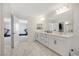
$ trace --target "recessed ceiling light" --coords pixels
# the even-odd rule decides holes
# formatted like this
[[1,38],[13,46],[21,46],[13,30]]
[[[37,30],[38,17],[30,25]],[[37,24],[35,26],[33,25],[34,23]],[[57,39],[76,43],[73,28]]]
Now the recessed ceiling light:
[[40,20],[44,21],[45,19],[43,16]]
[[45,16],[43,15],[42,15],[38,17],[40,20],[44,21],[45,20]]

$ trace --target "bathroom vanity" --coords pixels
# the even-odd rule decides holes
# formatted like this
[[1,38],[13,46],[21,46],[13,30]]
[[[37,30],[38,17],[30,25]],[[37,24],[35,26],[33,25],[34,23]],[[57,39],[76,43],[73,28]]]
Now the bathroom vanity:
[[72,6],[68,6],[67,4],[67,6],[60,8],[62,9],[63,8],[67,8],[67,11],[59,14],[57,14],[56,10],[61,10],[59,8],[53,11],[47,15],[46,16],[44,23],[42,21],[42,24],[41,29],[42,27],[41,31],[40,28],[38,32],[38,28],[35,35],[37,37],[35,37],[37,41],[38,41],[44,45],[45,46],[49,48],[54,51],[60,55],[68,56],[70,53],[69,53],[71,49],[71,44],[72,46],[71,42],[74,35],[72,34],[74,34],[73,25],[74,24],[73,21],[73,11],[71,7]]
[[36,40],[45,46],[54,51],[59,55],[68,56],[69,55],[70,45],[70,39],[71,41],[73,36],[72,33],[68,33],[66,34],[58,32],[59,33],[54,32],[56,33],[52,33],[40,32],[36,32]]

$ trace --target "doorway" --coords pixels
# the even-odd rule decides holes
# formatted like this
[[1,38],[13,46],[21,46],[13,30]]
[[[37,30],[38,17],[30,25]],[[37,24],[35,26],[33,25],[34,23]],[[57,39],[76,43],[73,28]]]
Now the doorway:
[[5,48],[4,53],[6,55],[13,55],[13,51],[15,47],[16,48],[22,44],[22,43],[27,41],[28,35],[28,29],[27,24],[27,20],[24,20],[16,17],[12,15],[9,17],[4,17],[4,46],[5,44],[4,50]]

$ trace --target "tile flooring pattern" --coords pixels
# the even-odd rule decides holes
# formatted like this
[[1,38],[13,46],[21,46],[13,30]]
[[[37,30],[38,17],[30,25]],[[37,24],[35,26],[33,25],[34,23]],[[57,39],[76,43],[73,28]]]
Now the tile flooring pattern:
[[39,42],[35,41],[27,41],[23,42],[20,42],[18,46],[13,49],[11,49],[9,45],[5,46],[5,56],[57,56],[57,54],[52,51],[41,44]]

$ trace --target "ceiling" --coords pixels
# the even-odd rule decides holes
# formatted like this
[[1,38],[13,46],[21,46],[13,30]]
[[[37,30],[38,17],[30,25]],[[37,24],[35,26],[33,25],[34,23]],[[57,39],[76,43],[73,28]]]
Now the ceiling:
[[21,18],[26,19],[28,17],[34,17],[38,16],[45,15],[51,11],[52,11],[56,8],[62,5],[61,3],[4,3],[4,7],[5,5],[4,10],[5,11],[4,14],[5,15],[7,16],[10,12],[13,12],[13,14]]
[[13,3],[15,4],[10,4],[14,14],[15,14],[22,18],[25,18],[29,16],[33,17],[34,16],[44,15],[47,14],[51,9],[52,11],[52,8],[56,5],[58,4],[56,3]]

